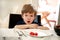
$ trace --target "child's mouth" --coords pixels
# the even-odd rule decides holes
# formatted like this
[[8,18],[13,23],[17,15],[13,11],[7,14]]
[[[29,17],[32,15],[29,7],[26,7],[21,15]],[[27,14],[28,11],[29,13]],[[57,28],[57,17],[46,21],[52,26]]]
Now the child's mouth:
[[29,23],[30,23],[30,21],[26,21]]

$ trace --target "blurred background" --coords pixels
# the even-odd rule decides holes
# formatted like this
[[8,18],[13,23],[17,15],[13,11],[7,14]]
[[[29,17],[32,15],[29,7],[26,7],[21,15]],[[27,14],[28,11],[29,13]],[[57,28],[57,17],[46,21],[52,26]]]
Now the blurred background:
[[[32,5],[35,9],[35,11],[36,9],[38,13],[37,14],[37,15],[41,15],[41,21],[42,25],[49,27],[51,29],[53,29],[53,26],[58,23],[58,19],[59,11],[59,5],[60,1],[58,0],[0,0],[0,28],[8,28],[9,24],[9,18],[11,13],[14,14],[21,14],[21,10],[23,5],[26,4],[32,4]],[[45,16],[47,17],[44,17]]]

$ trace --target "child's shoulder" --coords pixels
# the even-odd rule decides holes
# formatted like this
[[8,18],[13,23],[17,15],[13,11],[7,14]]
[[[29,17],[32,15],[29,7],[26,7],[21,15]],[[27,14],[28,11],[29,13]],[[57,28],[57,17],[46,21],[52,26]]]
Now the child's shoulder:
[[16,25],[26,24],[25,23],[24,21],[18,21]]

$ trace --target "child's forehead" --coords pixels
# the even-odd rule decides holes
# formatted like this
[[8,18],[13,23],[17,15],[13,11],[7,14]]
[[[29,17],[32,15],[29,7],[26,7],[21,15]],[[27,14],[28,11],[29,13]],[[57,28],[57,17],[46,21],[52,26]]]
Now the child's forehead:
[[36,14],[34,12],[32,13],[26,12],[28,13],[23,13],[26,14]]

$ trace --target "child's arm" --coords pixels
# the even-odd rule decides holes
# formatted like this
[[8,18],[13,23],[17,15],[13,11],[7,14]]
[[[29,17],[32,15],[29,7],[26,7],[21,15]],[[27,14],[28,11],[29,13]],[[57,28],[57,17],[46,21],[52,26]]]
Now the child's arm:
[[15,28],[21,29],[25,29],[29,27],[26,25],[16,25]]
[[26,28],[30,29],[33,29],[38,27],[38,25],[36,24],[31,24],[29,25],[16,25],[15,28],[22,29],[28,29]]
[[42,26],[38,26],[37,29],[45,30],[49,30],[49,28],[47,27]]

